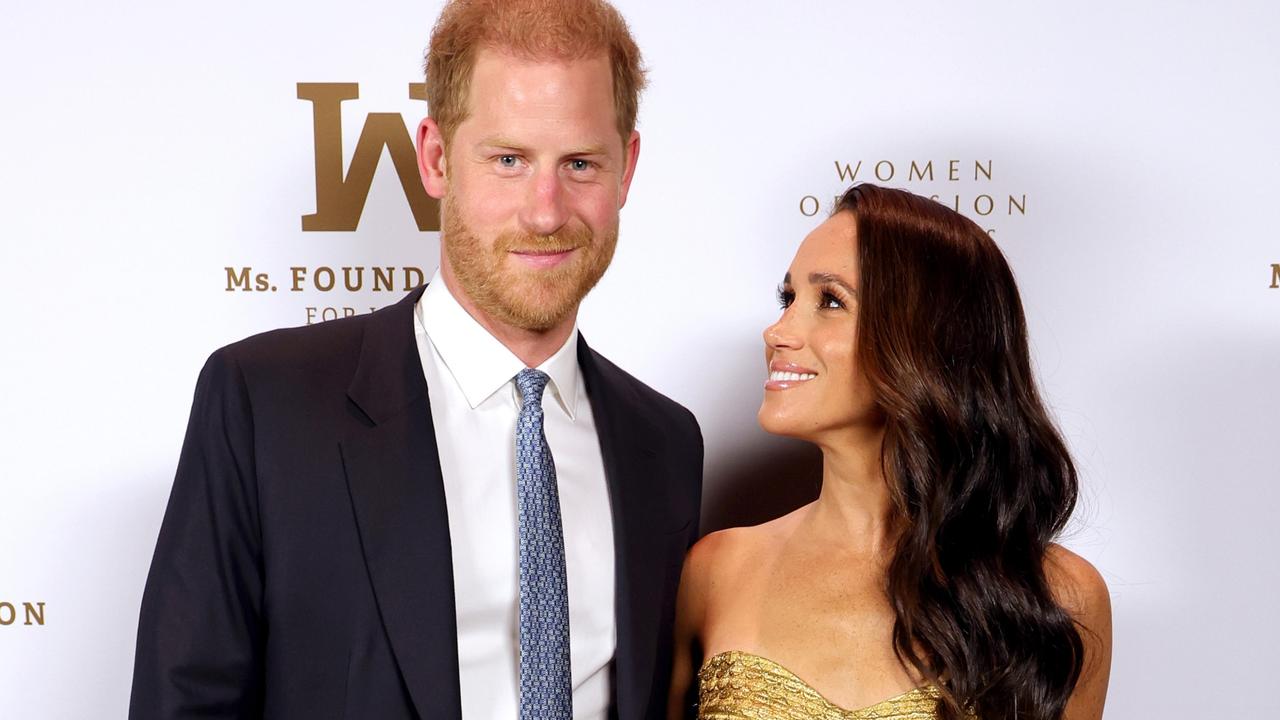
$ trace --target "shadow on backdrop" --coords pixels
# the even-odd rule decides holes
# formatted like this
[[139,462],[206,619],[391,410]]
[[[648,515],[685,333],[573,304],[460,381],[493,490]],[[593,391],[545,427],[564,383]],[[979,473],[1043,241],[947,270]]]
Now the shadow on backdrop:
[[704,484],[702,530],[704,534],[730,527],[756,525],[782,515],[815,499],[820,489],[822,473],[822,455],[816,446],[805,442],[770,437],[767,442],[759,442],[708,469]]

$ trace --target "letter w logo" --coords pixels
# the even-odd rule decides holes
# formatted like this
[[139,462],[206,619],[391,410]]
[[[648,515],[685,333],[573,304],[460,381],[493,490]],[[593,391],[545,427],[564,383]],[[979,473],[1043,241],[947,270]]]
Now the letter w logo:
[[[297,98],[313,103],[316,198],[316,213],[302,216],[302,231],[353,231],[357,228],[384,146],[389,153],[419,231],[439,231],[438,202],[427,195],[420,179],[413,140],[401,116],[396,113],[369,113],[344,178],[343,170],[341,103],[360,96],[357,83],[297,83]],[[422,82],[408,85],[410,99],[426,100],[425,86]]]

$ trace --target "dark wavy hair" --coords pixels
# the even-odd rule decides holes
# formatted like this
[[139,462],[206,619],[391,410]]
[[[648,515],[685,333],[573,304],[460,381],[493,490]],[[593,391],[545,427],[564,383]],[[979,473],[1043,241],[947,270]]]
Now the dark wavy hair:
[[846,191],[834,210],[854,213],[860,272],[857,359],[887,420],[880,462],[895,503],[897,539],[889,569],[887,590],[895,615],[894,640],[897,657],[942,689],[941,720],[956,720],[972,712],[983,720],[1060,720],[1082,670],[1082,638],[1071,616],[1056,602],[1045,575],[1046,551],[1075,508],[1078,476],[1065,445],[1043,405],[1031,370],[1024,314],[1012,272],[994,241],[975,223],[937,202],[903,191],[862,184]]

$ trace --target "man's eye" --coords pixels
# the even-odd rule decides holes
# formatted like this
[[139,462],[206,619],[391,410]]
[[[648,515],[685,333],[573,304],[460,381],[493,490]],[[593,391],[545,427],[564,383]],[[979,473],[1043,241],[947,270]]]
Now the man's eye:
[[570,161],[570,166],[573,171],[583,171],[587,170],[591,167],[591,163],[589,161],[581,159],[575,159]]
[[503,155],[498,158],[498,161],[501,166],[505,168],[514,168],[518,163],[516,156],[512,155]]

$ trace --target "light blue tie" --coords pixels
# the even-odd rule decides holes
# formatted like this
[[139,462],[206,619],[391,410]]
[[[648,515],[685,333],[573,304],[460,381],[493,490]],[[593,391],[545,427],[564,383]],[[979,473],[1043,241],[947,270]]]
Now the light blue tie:
[[519,538],[519,588],[520,720],[572,720],[569,611],[564,543],[554,462],[544,434],[542,396],[549,378],[544,372],[525,368],[514,379],[522,397],[516,432],[517,502]]

